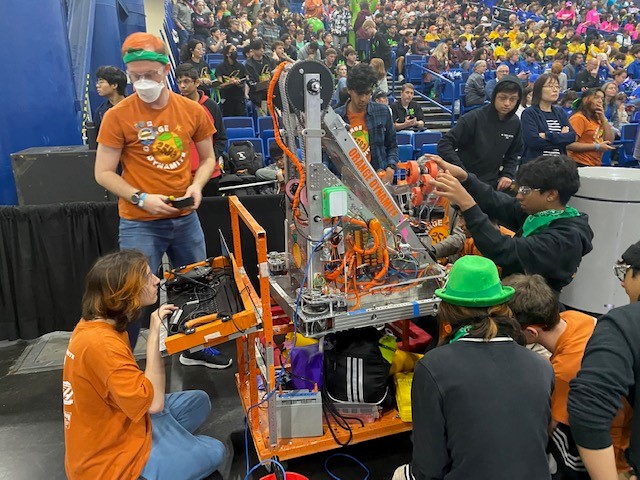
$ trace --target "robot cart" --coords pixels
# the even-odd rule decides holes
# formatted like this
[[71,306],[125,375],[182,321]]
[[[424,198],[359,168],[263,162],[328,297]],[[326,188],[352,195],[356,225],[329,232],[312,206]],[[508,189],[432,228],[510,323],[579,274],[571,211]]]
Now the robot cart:
[[[251,284],[247,284],[253,302],[256,306],[256,317],[262,324],[262,330],[236,338],[238,370],[236,382],[241,401],[247,415],[249,427],[260,462],[277,456],[281,461],[339,448],[326,426],[322,437],[278,439],[275,396],[270,396],[261,407],[250,408],[254,405],[258,405],[263,398],[258,388],[260,376],[269,392],[275,388],[276,370],[275,365],[273,335],[292,331],[291,325],[273,326],[269,290],[269,275],[267,263],[266,233],[253,218],[236,197],[232,195],[229,199],[235,259],[240,272],[244,272],[241,252],[240,221],[250,230],[256,242],[259,266],[260,297],[256,293]],[[352,444],[412,430],[412,425],[400,420],[397,410],[391,410],[386,412],[375,422],[352,426],[353,432]],[[348,433],[335,427],[334,432],[338,439],[343,442],[347,440]]]

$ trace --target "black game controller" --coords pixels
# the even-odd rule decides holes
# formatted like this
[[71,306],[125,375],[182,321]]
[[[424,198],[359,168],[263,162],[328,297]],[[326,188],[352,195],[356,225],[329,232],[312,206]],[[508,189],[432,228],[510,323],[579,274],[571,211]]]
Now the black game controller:
[[172,196],[169,196],[166,202],[171,206],[178,209],[184,209],[190,207],[194,205],[194,201],[193,197],[186,197],[177,199]]

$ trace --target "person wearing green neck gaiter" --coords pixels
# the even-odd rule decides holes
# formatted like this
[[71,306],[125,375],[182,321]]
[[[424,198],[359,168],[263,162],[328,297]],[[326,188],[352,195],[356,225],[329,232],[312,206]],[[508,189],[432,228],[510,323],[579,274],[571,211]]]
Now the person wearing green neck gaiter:
[[[588,223],[588,217],[568,205],[570,198],[578,191],[580,184],[577,168],[572,160],[562,155],[540,157],[520,167],[516,176],[517,194],[515,198],[504,192],[497,192],[470,173],[435,156],[428,157],[437,163],[441,171],[433,183],[436,187],[435,194],[448,198],[451,203],[458,206],[476,246],[481,253],[502,267],[504,277],[516,273],[537,274],[542,275],[557,293],[572,280],[583,257],[592,250],[593,232]],[[514,237],[503,236],[493,225],[492,220],[516,232]]]

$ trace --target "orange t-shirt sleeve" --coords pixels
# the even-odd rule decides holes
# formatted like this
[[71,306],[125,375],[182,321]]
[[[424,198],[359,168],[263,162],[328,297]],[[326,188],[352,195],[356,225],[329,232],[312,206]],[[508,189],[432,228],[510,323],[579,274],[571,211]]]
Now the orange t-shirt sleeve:
[[123,131],[117,118],[117,113],[115,113],[113,109],[109,109],[106,113],[101,124],[97,140],[101,144],[114,148],[124,148],[125,144],[125,136]]
[[197,113],[196,129],[192,137],[193,141],[196,143],[206,139],[207,137],[211,138],[217,130],[216,129],[211,118],[210,119],[201,107]]
[[585,125],[584,118],[580,115],[572,115],[569,120],[571,125],[575,132],[577,137],[578,138],[583,135],[585,129]]
[[106,345],[101,354],[108,357],[106,364],[110,366],[107,371],[101,372],[105,379],[109,397],[109,401],[113,402],[131,420],[137,422],[146,414],[153,400],[154,391],[151,383],[140,369],[130,353]]
[[569,425],[567,406],[569,391],[569,383],[560,379],[556,376],[554,389],[551,398],[551,409],[552,419],[562,424]]

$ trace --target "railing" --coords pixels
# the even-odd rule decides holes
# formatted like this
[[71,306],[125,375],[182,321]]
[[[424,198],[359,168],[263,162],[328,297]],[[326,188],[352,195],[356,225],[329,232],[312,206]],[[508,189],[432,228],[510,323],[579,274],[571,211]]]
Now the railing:
[[[452,102],[450,106],[445,105],[428,96],[424,92],[420,91],[415,92],[421,99],[441,109],[442,111],[451,115],[451,127],[453,127],[455,120],[455,103],[460,101],[458,89],[456,87],[456,82],[420,64],[413,63],[408,66],[410,74],[412,69],[417,69],[422,73],[422,77],[427,74],[438,79],[442,82],[451,86],[452,94]],[[423,78],[420,84],[424,87],[425,83]]]

